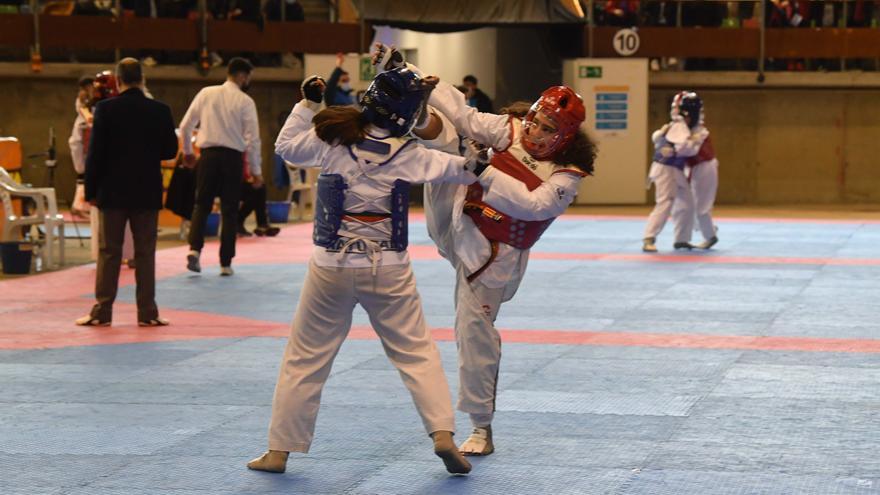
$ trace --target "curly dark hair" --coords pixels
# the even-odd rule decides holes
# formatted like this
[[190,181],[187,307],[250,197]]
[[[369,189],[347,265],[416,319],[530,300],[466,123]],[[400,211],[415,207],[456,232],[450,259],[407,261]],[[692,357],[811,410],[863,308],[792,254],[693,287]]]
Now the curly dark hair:
[[553,162],[558,165],[569,166],[573,166],[585,173],[589,175],[593,175],[594,169],[594,164],[598,151],[596,143],[583,131],[579,130],[574,139],[565,149],[560,152],[553,158]]

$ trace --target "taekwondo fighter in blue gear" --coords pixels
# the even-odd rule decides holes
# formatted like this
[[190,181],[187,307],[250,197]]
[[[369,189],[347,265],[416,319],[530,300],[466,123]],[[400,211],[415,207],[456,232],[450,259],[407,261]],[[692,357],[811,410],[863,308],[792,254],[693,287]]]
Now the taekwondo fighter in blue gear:
[[701,117],[702,103],[695,93],[683,92],[676,95],[673,100],[670,113],[671,121],[653,133],[652,138],[655,150],[652,164],[649,171],[648,184],[654,183],[655,189],[655,206],[648,218],[643,237],[643,252],[656,252],[656,237],[662,230],[671,215],[675,224],[674,233],[674,249],[692,249],[691,239],[694,222],[694,198],[684,170],[689,161],[698,154],[708,134],[703,126]]
[[366,311],[390,361],[394,364],[410,392],[427,433],[433,438],[434,450],[450,473],[464,474],[472,468],[453,442],[454,418],[449,389],[441,364],[439,352],[427,329],[407,250],[407,214],[409,185],[436,181],[468,185],[476,180],[473,160],[425,148],[407,135],[424,114],[424,103],[437,79],[426,79],[404,68],[377,75],[361,101],[361,107],[328,107],[317,114],[324,88],[323,80],[314,76],[303,83],[304,97],[292,111],[276,141],[276,151],[284,160],[321,167],[313,239],[315,245],[281,365],[273,401],[267,452],[247,465],[251,469],[283,473],[289,452],[308,452],[311,444],[322,390],[334,359],[351,326],[353,308],[359,303]]

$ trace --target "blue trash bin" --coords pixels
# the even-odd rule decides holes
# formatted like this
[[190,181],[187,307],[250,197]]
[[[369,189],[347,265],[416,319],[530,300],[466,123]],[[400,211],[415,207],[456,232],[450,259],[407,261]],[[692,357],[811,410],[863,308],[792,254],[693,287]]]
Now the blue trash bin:
[[205,230],[205,236],[217,236],[219,231],[221,216],[219,213],[213,212],[208,215]]
[[291,203],[287,201],[268,201],[267,206],[269,221],[272,223],[287,223],[288,221],[290,211]]
[[33,244],[26,242],[4,242],[0,244],[0,249],[2,257],[2,269],[4,274],[27,274],[30,272],[33,250]]

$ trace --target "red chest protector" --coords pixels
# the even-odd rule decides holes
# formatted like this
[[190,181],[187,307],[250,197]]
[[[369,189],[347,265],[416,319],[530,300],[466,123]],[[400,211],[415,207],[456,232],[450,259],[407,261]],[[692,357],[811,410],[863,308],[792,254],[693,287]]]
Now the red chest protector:
[[[484,236],[491,241],[504,243],[519,249],[529,249],[536,243],[542,234],[555,219],[550,219],[539,221],[525,221],[514,218],[493,208],[483,201],[483,190],[478,182],[468,186],[465,202],[464,211],[474,222]],[[505,151],[495,153],[492,158],[491,165],[496,169],[524,183],[529,191],[533,191],[543,183],[542,179],[536,175],[525,165],[509,152]]]
[[704,162],[709,161],[716,158],[713,146],[711,140],[711,136],[707,136],[702,145],[697,155],[688,160],[688,165],[693,166],[697,165]]

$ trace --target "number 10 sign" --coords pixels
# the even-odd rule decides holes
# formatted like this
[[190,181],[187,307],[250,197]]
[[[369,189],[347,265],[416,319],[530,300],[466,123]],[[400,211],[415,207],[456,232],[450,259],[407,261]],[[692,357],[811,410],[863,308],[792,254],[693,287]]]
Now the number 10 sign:
[[614,34],[613,41],[613,47],[618,54],[622,56],[630,56],[634,54],[638,51],[640,44],[640,39],[638,33],[633,29],[621,29]]

